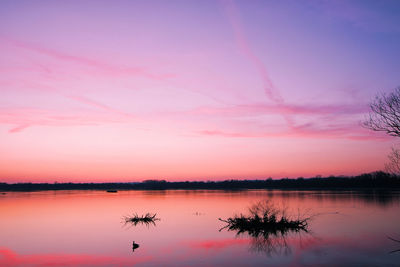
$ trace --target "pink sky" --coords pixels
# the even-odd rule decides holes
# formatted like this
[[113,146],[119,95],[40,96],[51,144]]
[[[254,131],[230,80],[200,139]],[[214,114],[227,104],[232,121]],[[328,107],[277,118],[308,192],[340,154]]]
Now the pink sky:
[[399,2],[334,1],[28,1],[1,1],[0,6],[0,173],[0,182],[139,181],[146,179],[201,180],[355,174],[382,169],[395,139],[361,128],[360,123],[368,112],[368,104],[377,92],[388,92],[400,84],[397,70],[400,66],[400,17],[394,10],[399,10]]

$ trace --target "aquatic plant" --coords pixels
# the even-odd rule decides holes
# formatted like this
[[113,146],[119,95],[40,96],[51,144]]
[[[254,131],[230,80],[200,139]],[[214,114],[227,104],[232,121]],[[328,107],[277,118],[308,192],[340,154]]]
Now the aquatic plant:
[[156,214],[147,213],[144,215],[139,216],[137,213],[134,214],[130,216],[124,216],[124,220],[125,224],[130,224],[134,226],[141,224],[149,225],[151,224],[155,225],[155,222],[159,220],[161,220],[155,216],[158,214],[154,213]]
[[237,234],[246,233],[254,237],[262,236],[267,239],[270,235],[279,236],[283,236],[289,232],[299,232],[301,231],[308,232],[308,222],[310,217],[301,218],[298,216],[295,220],[286,215],[286,209],[277,209],[268,201],[261,201],[249,207],[249,215],[246,216],[241,214],[225,220],[220,218],[219,219],[227,224],[220,230],[226,229],[229,231],[236,231]]
[[249,214],[247,215],[240,214],[225,220],[220,218],[218,219],[227,224],[219,230],[227,229],[229,231],[235,231],[237,235],[243,234],[247,234],[251,237],[250,250],[257,252],[263,252],[270,256],[273,254],[280,254],[282,253],[289,254],[291,250],[286,241],[286,236],[291,232],[299,234],[303,232],[308,233],[308,222],[311,218],[298,215],[297,218],[293,218],[287,215],[286,209],[278,209],[273,204],[268,201],[261,201],[249,207]]

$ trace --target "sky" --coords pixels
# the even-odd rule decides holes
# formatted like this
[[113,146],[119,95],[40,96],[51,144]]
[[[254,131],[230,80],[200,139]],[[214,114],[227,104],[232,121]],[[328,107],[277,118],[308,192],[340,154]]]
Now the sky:
[[400,1],[288,1],[239,1],[83,1],[14,1],[2,0],[0,8],[0,182],[74,182],[139,181],[150,179],[164,179],[173,181],[192,180],[252,179],[329,175],[354,175],[383,169],[391,148],[397,142],[396,138],[362,128],[361,124],[369,110],[368,105],[378,93],[389,92],[400,85]]

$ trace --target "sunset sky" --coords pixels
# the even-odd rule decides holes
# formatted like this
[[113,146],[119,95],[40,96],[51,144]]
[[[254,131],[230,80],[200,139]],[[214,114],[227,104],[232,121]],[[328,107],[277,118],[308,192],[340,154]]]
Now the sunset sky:
[[397,139],[365,129],[359,125],[368,112],[368,104],[378,92],[389,92],[400,84],[400,1],[227,1],[30,1],[1,0],[0,9],[0,182],[62,182],[141,181],[147,179],[188,180],[208,180],[329,175],[351,175],[383,169],[391,146],[396,144]]

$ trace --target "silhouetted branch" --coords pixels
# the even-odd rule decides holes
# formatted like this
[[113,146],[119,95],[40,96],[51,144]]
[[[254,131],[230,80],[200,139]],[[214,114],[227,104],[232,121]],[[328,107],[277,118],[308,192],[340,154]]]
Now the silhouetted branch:
[[383,93],[376,96],[374,100],[370,105],[370,112],[367,118],[362,124],[365,127],[372,130],[377,131],[385,132],[389,135],[393,136],[400,137],[400,86],[391,93],[387,94]]
[[[387,238],[395,242],[396,242],[400,243],[400,240],[395,239],[388,236],[387,237]],[[390,253],[400,252],[400,249],[396,249],[398,250],[394,250],[388,253],[392,254]]]
[[386,237],[389,239],[393,241],[398,242],[400,243],[400,240],[397,240],[390,237]]
[[392,150],[388,157],[389,161],[386,165],[385,163],[385,168],[387,172],[397,175],[400,174],[400,150],[396,148],[392,147]]

